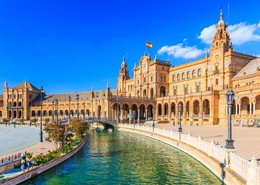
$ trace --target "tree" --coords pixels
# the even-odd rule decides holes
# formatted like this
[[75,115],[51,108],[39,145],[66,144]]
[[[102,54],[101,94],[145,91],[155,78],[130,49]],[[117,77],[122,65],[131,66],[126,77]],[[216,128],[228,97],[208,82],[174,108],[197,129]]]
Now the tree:
[[4,118],[3,121],[5,124],[6,126],[8,122],[8,119]]
[[48,136],[47,136],[46,140],[50,142],[52,141],[57,144],[66,144],[71,145],[71,144],[73,140],[74,135],[72,127],[68,125],[54,124],[48,124],[44,129]]
[[25,119],[21,118],[18,120],[21,125],[25,125],[24,124]]
[[70,122],[71,125],[74,131],[79,138],[82,139],[84,135],[89,128],[88,124],[83,122],[81,122],[78,120],[74,120]]
[[32,122],[36,125],[37,120],[38,119],[34,118],[30,120],[32,121],[30,122]]
[[45,120],[45,124],[48,124],[50,120],[49,118],[45,118],[44,122]]

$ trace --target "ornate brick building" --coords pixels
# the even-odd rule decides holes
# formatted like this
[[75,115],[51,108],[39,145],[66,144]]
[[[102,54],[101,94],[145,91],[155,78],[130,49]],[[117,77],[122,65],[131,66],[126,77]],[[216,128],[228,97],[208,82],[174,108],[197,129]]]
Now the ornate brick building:
[[4,93],[0,98],[0,116],[3,118],[22,118],[29,119],[35,117],[40,117],[41,92],[43,97],[43,117],[54,118],[57,114],[59,118],[68,117],[69,113],[73,117],[79,116],[80,118],[95,117],[117,119],[121,122],[133,122],[133,118],[137,122],[143,122],[149,120],[153,117],[159,122],[172,122],[177,123],[178,109],[178,104],[183,104],[183,110],[181,114],[184,125],[185,124],[195,123],[209,125],[223,125],[227,124],[227,116],[226,95],[227,89],[232,88],[235,92],[235,97],[233,109],[233,119],[235,123],[248,124],[253,124],[254,121],[260,119],[260,92],[259,88],[260,78],[260,59],[256,59],[256,57],[240,53],[234,51],[231,43],[230,36],[226,29],[227,26],[224,20],[221,12],[219,21],[216,26],[216,31],[210,52],[206,54],[205,58],[185,64],[177,66],[172,66],[169,61],[162,61],[156,58],[152,59],[150,55],[145,55],[139,60],[139,65],[134,67],[133,78],[130,78],[125,58],[122,62],[117,84],[117,90],[110,90],[109,85],[105,91],[98,91],[64,94],[46,94],[28,82],[25,82],[13,88],[8,88],[7,84],[4,85]]

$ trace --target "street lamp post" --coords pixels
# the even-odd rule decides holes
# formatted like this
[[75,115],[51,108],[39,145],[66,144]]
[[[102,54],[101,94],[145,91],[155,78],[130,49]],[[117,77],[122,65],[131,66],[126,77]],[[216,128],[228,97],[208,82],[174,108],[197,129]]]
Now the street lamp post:
[[228,137],[226,141],[226,145],[225,148],[228,149],[233,149],[235,148],[233,142],[234,144],[234,140],[232,138],[232,124],[231,126],[232,120],[231,111],[234,98],[234,92],[230,89],[229,89],[226,95],[228,108]]
[[179,125],[178,132],[182,132],[181,119],[182,105],[180,102],[178,106],[179,116]]
[[153,133],[154,131],[155,126],[154,119],[154,113],[155,111],[153,107],[152,111],[153,117],[153,124],[152,122],[153,129]]
[[64,142],[65,128],[65,124],[64,123],[60,123],[62,124],[60,125],[62,129],[62,144],[61,142],[62,146],[62,153],[64,153]]
[[77,120],[79,120],[79,111],[78,106],[79,94],[77,92],[76,96],[77,110]]
[[44,92],[42,86],[40,90],[41,91],[41,95],[40,93],[41,99],[40,105],[41,107],[40,121],[40,142],[43,142],[43,136],[42,123],[42,97]]
[[54,104],[55,100],[53,100],[52,103],[52,122],[54,122],[54,113],[55,115],[54,108]]
[[116,100],[117,102],[117,121],[119,124],[119,113],[120,115],[119,108],[119,100],[118,95]]
[[68,99],[69,103],[69,109],[68,112],[69,110],[68,115],[68,124],[70,124],[70,107],[71,97],[69,95]]
[[56,119],[58,125],[58,99],[55,99],[56,107],[56,118],[57,120]]
[[84,109],[83,120],[85,120],[85,102],[83,102]]
[[134,130],[135,128],[135,111],[133,109],[133,118]]

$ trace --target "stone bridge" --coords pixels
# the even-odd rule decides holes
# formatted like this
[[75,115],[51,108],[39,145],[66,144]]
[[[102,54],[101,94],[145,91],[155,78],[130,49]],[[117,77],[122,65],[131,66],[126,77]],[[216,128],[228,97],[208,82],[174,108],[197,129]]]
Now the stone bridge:
[[[118,129],[118,125],[116,120],[113,120],[105,118],[88,118],[86,119],[82,119],[81,121],[91,124],[94,123],[99,123],[103,125],[104,126],[104,130],[113,129],[111,130],[116,130]],[[68,122],[68,119],[63,119],[61,120],[59,121],[61,122]],[[71,121],[73,120],[72,118]]]

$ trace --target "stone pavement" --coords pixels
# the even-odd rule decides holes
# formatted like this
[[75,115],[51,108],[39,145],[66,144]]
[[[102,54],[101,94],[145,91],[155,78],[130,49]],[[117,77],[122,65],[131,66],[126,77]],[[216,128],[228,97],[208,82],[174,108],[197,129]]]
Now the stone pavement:
[[[22,153],[26,151],[31,152],[33,152],[33,156],[37,155],[41,153],[47,153],[49,149],[50,150],[56,149],[55,148],[55,147],[52,143],[46,142],[40,143],[39,140],[40,136],[39,135],[39,127],[37,127],[31,126],[33,127],[25,126],[19,126],[19,125],[15,127],[11,126],[0,125],[0,158],[4,158],[5,156],[14,155],[12,154]],[[45,134],[44,137],[46,136]]]
[[[260,159],[260,128],[250,127],[242,127],[234,126],[236,127],[232,127],[233,131],[233,136],[235,149],[237,150],[236,153],[242,157],[247,159],[251,159],[254,155],[259,159]],[[183,133],[187,134],[190,132],[192,136],[198,137],[199,135],[205,140],[210,142],[212,139],[216,142],[220,144],[224,147],[225,147],[225,140],[227,137],[228,127],[226,126],[195,126],[183,125]],[[168,129],[173,129],[174,132],[178,131],[178,127],[177,125],[173,126],[174,125],[167,123],[169,124],[156,124],[155,127],[163,128]],[[144,124],[146,125],[150,125],[151,127],[151,124]]]

